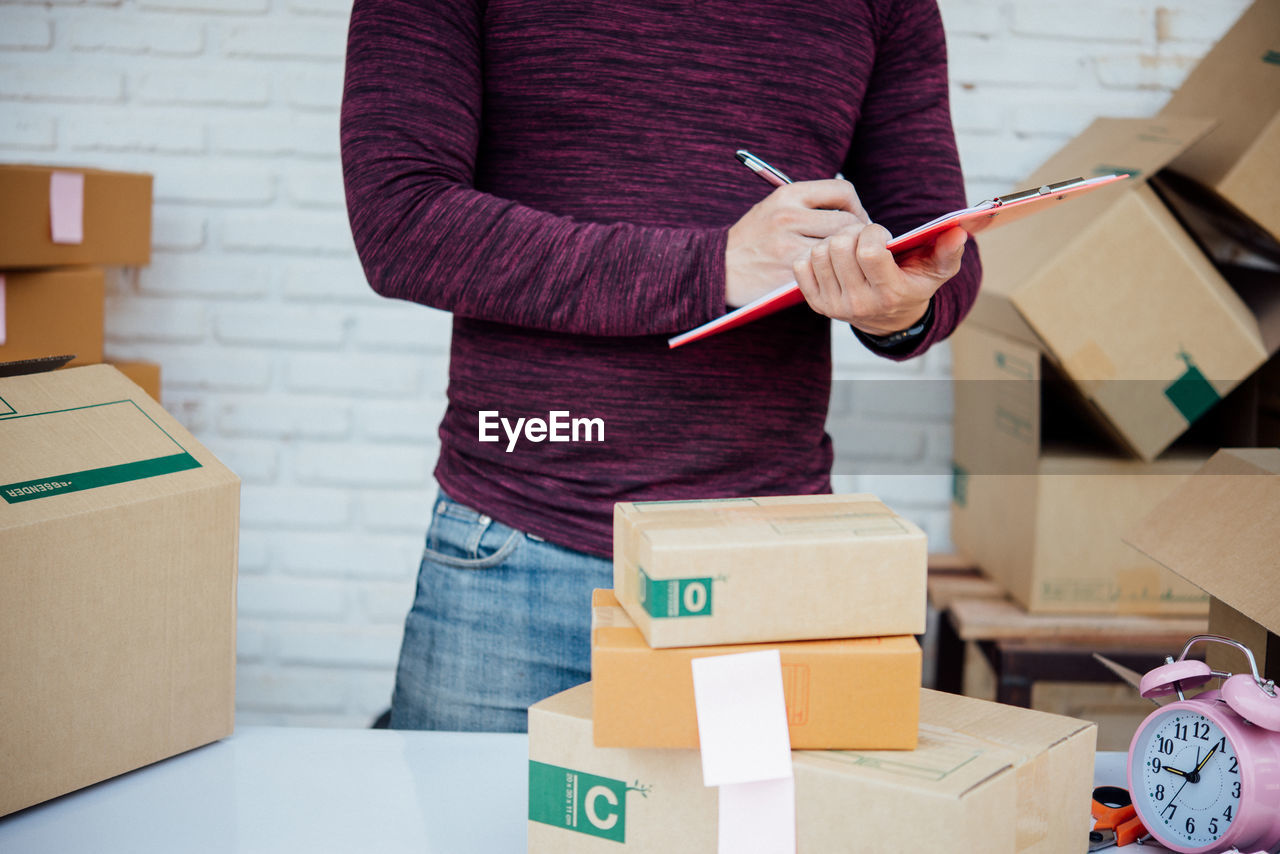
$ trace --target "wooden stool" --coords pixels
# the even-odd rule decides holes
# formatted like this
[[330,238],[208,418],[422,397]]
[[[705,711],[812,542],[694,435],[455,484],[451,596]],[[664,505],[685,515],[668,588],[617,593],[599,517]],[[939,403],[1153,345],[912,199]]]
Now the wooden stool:
[[1029,614],[1006,596],[1004,591],[977,571],[930,560],[929,601],[939,612],[936,688],[954,693],[963,693],[965,644],[973,641],[995,674],[997,701],[1030,708],[1032,685],[1038,681],[1081,682],[1112,682],[1118,678],[1092,656],[1096,652],[1140,674],[1162,663],[1166,655],[1176,655],[1189,637],[1207,631],[1207,617],[1125,615]]

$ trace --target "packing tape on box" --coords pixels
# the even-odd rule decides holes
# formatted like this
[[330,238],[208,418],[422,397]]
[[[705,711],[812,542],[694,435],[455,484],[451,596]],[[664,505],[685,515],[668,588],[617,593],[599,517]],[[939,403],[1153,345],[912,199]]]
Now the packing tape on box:
[[719,786],[719,854],[795,854],[795,792],[779,650],[696,658],[691,663],[705,786]]
[[60,244],[82,244],[84,237],[83,217],[84,207],[84,189],[85,177],[83,173],[55,172],[50,174],[50,221],[52,242]]

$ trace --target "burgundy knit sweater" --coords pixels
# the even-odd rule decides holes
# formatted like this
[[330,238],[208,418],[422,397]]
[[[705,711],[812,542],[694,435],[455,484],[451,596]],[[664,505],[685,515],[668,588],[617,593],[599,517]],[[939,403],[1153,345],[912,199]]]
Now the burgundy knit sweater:
[[[379,293],[454,313],[449,389],[436,476],[444,491],[500,521],[575,550],[610,555],[612,505],[617,501],[829,492],[832,443],[824,431],[831,377],[830,321],[802,305],[702,342],[668,351],[665,338],[724,313],[726,230],[771,189],[734,159],[735,149],[748,148],[800,181],[842,174],[854,183],[870,216],[896,234],[966,203],[949,114],[944,35],[933,0],[358,0],[351,17],[341,135],[348,205],[355,242],[370,284]],[[972,242],[961,272],[935,296],[933,326],[912,357],[952,332],[975,298],[980,270]],[[499,425],[496,442],[479,441],[481,410],[514,426],[519,418],[601,419],[604,437],[584,423],[577,442],[510,440]]]

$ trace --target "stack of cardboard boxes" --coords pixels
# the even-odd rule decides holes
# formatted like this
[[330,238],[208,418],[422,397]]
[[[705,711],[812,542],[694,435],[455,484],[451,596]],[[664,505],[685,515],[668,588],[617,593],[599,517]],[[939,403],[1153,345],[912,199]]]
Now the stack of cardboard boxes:
[[920,689],[920,650],[913,636],[924,629],[926,544],[923,532],[869,495],[848,495],[619,504],[615,510],[614,591],[597,591],[593,599],[592,682],[539,702],[530,709],[529,851],[538,852],[716,850],[718,812],[716,791],[703,785],[692,660],[760,649],[778,649],[793,756],[798,852],[932,848],[945,841],[948,850],[980,852],[1077,851],[1081,843],[1092,775],[1095,727],[1085,722]]
[[[70,356],[69,366],[96,364],[104,360],[104,266],[143,266],[150,262],[152,179],[150,175],[86,169],[0,164],[0,363]],[[117,362],[115,366],[159,400],[160,366],[145,362]]]
[[[149,261],[151,180],[147,175],[0,165],[0,483],[0,816],[224,737],[232,732],[234,705],[235,621],[239,480],[158,405],[159,367],[97,364],[103,357],[104,273],[99,265],[142,265]],[[75,356],[66,370],[31,371],[56,366],[61,356]]]
[[1274,367],[1265,364],[1280,348],[1280,89],[1280,3],[1258,0],[1201,63],[1158,116],[1149,120],[1099,119],[1029,177],[1028,185],[1116,171],[1131,173],[1132,180],[980,237],[985,273],[982,293],[970,317],[953,338],[955,393],[953,538],[957,546],[1031,612],[1201,614],[1209,604],[1204,591],[1122,543],[1122,534],[1191,475],[1220,446],[1254,446],[1273,436]]

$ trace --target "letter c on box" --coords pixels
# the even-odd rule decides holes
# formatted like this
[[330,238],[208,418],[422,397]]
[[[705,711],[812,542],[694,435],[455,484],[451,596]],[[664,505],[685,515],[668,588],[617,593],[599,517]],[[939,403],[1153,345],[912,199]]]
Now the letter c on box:
[[597,803],[600,798],[604,798],[615,809],[619,804],[617,796],[607,787],[598,785],[591,788],[587,791],[585,798],[585,807],[587,816],[592,825],[601,830],[609,830],[617,824],[618,814],[616,809],[610,810],[607,816],[602,818],[597,812]]

